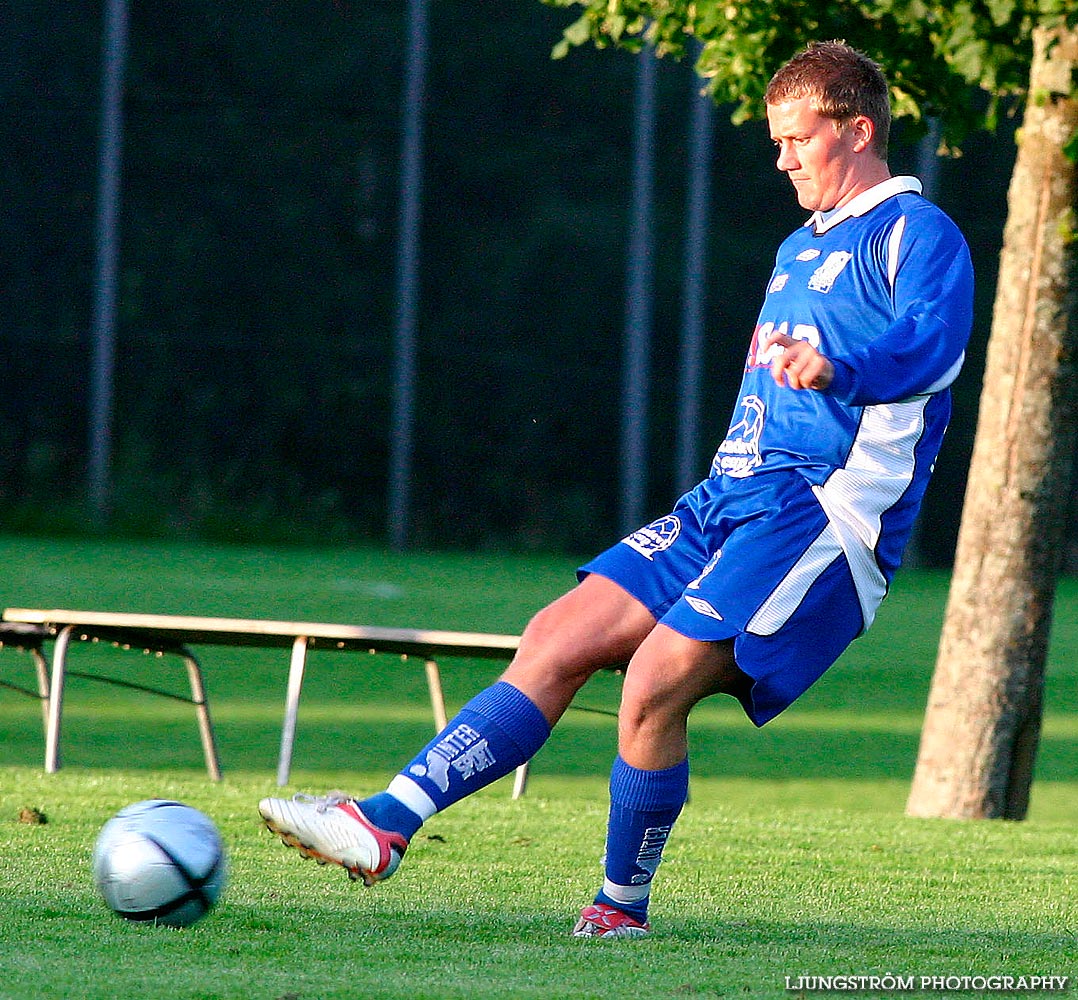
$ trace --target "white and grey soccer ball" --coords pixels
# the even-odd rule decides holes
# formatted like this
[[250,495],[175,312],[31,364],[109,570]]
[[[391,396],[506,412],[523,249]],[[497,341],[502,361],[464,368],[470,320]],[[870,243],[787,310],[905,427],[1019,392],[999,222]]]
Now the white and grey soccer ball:
[[227,880],[227,861],[223,841],[214,823],[201,811],[176,801],[159,799],[136,802],[123,808],[102,827],[93,851],[93,879],[109,907],[117,914],[129,920],[178,927],[189,926],[203,917],[220,898]]

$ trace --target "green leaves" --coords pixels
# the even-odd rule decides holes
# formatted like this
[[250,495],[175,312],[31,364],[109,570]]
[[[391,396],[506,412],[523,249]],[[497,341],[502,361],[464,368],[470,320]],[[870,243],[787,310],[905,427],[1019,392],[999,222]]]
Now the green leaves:
[[552,57],[556,59],[564,58],[572,47],[578,47],[584,45],[591,36],[591,27],[588,15],[584,14],[564,30],[562,40],[554,46]]
[[883,64],[893,84],[893,113],[917,122],[931,116],[941,120],[944,143],[954,148],[971,130],[995,127],[1003,103],[1025,94],[1032,55],[1031,36],[1034,25],[1050,20],[1078,20],[1078,6],[1071,0],[813,0],[758,0],[752,4],[717,0],[543,0],[553,6],[582,8],[583,14],[567,28],[553,55],[563,57],[572,48],[589,43],[638,51],[645,43],[654,45],[657,55],[684,58],[689,51],[696,52],[696,69],[716,103],[730,105],[735,123],[763,114],[762,95],[771,74],[786,58],[812,40],[842,38]]

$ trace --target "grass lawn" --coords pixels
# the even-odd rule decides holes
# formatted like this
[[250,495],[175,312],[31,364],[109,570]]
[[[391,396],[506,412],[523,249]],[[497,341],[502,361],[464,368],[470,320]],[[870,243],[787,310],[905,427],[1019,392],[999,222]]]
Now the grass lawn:
[[[914,820],[903,815],[946,592],[945,574],[902,573],[875,626],[799,704],[758,732],[729,699],[701,705],[691,721],[692,793],[655,882],[652,938],[633,942],[575,941],[566,932],[598,884],[606,806],[606,775],[613,752],[618,679],[602,674],[586,687],[569,713],[534,762],[528,795],[513,803],[505,780],[428,822],[393,881],[368,890],[300,858],[259,828],[256,799],[273,793],[288,653],[210,648],[201,651],[225,772],[220,785],[206,779],[192,711],[180,703],[71,678],[65,702],[64,767],[57,775],[42,774],[41,712],[33,700],[0,688],[0,849],[9,888],[0,901],[0,998],[194,998],[306,1000],[337,998],[799,996],[800,976],[1029,976],[1078,974],[1078,585],[1064,580],[1057,603],[1042,742],[1030,818],[1021,823]],[[571,559],[240,548],[60,541],[2,538],[3,605],[296,619],[512,632],[572,580]],[[378,790],[432,731],[421,662],[311,653],[289,791],[340,787],[359,793]],[[221,828],[230,852],[231,880],[219,907],[200,924],[180,931],[129,924],[107,913],[89,878],[90,851],[100,826],[122,805],[152,796],[179,798],[207,812]],[[71,666],[185,687],[179,664],[96,647],[75,647]],[[497,675],[496,664],[446,660],[442,673],[451,710]],[[0,681],[31,682],[29,658],[7,648],[0,653]],[[18,822],[26,805],[46,813],[45,825]]]

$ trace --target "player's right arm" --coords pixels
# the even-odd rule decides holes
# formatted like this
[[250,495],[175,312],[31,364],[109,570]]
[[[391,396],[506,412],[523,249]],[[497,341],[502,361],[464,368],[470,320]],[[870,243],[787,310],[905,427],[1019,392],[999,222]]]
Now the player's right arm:
[[946,389],[959,372],[972,325],[973,273],[968,246],[955,225],[940,212],[931,209],[920,217],[910,215],[896,251],[892,284],[895,318],[880,334],[850,354],[830,357],[835,372],[824,391],[847,405],[862,406],[893,402]]

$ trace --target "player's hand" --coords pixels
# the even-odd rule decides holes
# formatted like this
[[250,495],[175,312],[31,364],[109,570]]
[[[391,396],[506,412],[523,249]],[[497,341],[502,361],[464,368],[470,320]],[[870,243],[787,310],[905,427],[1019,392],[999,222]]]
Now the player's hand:
[[784,349],[773,358],[771,371],[774,379],[780,386],[785,383],[794,389],[808,388],[818,390],[826,389],[834,377],[834,365],[806,341],[793,339],[785,333],[773,332],[765,339],[765,349],[777,344]]

